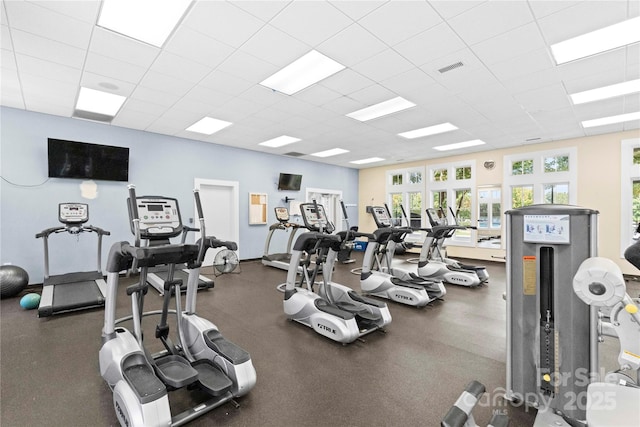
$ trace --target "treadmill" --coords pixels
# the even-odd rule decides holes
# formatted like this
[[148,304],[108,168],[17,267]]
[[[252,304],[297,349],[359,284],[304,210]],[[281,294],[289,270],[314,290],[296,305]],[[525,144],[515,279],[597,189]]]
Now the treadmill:
[[[153,267],[148,269],[147,279],[147,283],[157,290],[160,296],[164,296],[164,287],[169,275],[169,267],[164,266]],[[181,280],[182,284],[180,287],[181,293],[185,293],[187,289],[188,270],[185,264],[180,264],[174,266],[175,270],[173,276],[173,280]],[[214,281],[201,274],[198,277],[198,290],[206,290],[214,287]],[[161,198],[154,196],[144,196],[137,199],[152,200],[154,203],[150,205],[152,209],[164,209]],[[199,232],[200,228],[193,228],[182,224],[182,233],[181,244],[185,244],[188,232]],[[165,236],[157,240],[153,239],[147,239],[147,246],[166,245],[169,241]]]
[[[262,258],[262,264],[284,270],[288,270],[291,257],[291,248],[298,229],[305,228],[303,225],[289,222],[290,218],[288,209],[285,207],[275,207],[275,214],[278,222],[269,226],[269,231],[265,245],[264,254]],[[275,232],[278,230],[288,231],[291,227],[292,231],[287,242],[286,252],[282,253],[269,253],[272,238]]]
[[[102,237],[111,233],[100,228],[89,225],[82,225],[89,220],[89,212],[88,205],[83,203],[60,203],[58,207],[58,219],[64,226],[50,228],[36,234],[35,238],[42,238],[44,243],[44,277],[42,293],[38,311],[38,317],[46,317],[61,313],[104,306],[105,302],[106,283],[101,270],[101,259]],[[49,276],[49,259],[48,240],[50,235],[65,232],[75,235],[87,232],[94,232],[97,236],[97,271],[78,272]]]

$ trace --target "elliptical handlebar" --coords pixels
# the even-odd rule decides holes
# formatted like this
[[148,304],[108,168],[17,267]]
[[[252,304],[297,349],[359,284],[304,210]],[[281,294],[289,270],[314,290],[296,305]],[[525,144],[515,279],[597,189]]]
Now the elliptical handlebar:
[[[200,227],[201,236],[204,237],[206,236],[205,224],[202,206],[198,188],[193,190],[197,213],[199,221]],[[204,255],[206,250],[205,243],[205,238],[201,238],[199,242],[199,246],[198,261],[201,263],[204,259]]]

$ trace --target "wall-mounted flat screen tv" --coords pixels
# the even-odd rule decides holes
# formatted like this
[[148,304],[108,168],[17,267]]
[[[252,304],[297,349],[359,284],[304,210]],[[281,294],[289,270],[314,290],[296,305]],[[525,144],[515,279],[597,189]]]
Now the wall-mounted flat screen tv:
[[86,143],[80,142],[48,138],[48,176],[58,178],[68,178],[119,181],[128,181],[129,159],[129,148]]
[[301,186],[302,175],[294,174],[280,173],[278,183],[278,190],[299,191]]

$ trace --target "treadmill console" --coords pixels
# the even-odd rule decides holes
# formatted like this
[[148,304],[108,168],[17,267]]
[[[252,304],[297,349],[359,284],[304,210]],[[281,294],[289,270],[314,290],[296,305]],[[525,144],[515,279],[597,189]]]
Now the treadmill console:
[[335,229],[333,225],[329,222],[323,205],[309,203],[305,203],[300,205],[302,217],[306,228],[312,231],[321,231],[328,233],[332,233]]
[[288,222],[290,218],[288,210],[286,207],[275,207],[275,212],[276,218],[279,222],[283,223],[287,223]]
[[[182,223],[179,209],[177,199],[165,197],[151,196],[141,196],[136,198],[140,230],[140,237],[151,240],[155,239],[176,237],[180,235],[182,231]],[[132,231],[135,233],[133,226],[133,221],[131,221]],[[132,220],[132,216],[130,211],[130,220]]]
[[377,227],[380,228],[387,228],[392,226],[391,220],[385,207],[381,206],[375,206],[371,208],[371,212]]
[[59,203],[59,221],[64,224],[80,224],[85,223],[89,220],[88,205],[84,203]]

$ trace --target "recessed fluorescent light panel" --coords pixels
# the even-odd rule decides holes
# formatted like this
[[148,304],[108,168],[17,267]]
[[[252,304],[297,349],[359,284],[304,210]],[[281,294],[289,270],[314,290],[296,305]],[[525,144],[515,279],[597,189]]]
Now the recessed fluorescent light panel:
[[275,148],[279,147],[296,142],[300,141],[301,139],[289,136],[284,135],[279,137],[270,140],[259,143],[259,145]]
[[640,120],[640,112],[633,112],[635,113],[630,113],[602,118],[584,121],[582,121],[582,126],[585,128],[600,126],[625,122],[629,121]]
[[436,125],[405,132],[398,134],[400,136],[409,139],[413,139],[421,137],[433,135],[447,132],[459,129],[450,123],[443,123]]
[[640,16],[632,19],[625,21],[552,45],[551,48],[552,53],[558,65],[571,61],[593,55],[640,41]]
[[99,18],[98,25],[113,31],[157,47],[161,47],[178,23],[191,3],[191,0],[139,0],[133,1],[111,0],[103,0]]
[[109,116],[115,116],[126,99],[126,97],[110,93],[87,88],[85,87],[81,87],[76,105],[76,110],[77,110],[101,114]]
[[459,149],[464,148],[481,145],[485,144],[485,142],[481,140],[469,140],[471,141],[466,141],[458,143],[451,144],[440,146],[433,147],[433,149],[440,151],[446,151]]
[[339,148],[335,148],[333,149],[318,152],[310,154],[313,156],[320,157],[328,157],[346,153],[350,152],[347,150]]
[[364,122],[404,110],[415,106],[415,104],[401,97],[398,97],[391,99],[351,113],[347,114],[348,117]]
[[640,92],[640,79],[630,81],[581,92],[569,95],[574,104],[580,104],[621,96],[633,93]]
[[233,123],[209,117],[204,117],[204,118],[195,123],[185,130],[189,131],[209,135],[217,132],[231,125]]
[[369,158],[353,161],[352,161],[349,163],[356,164],[360,164],[358,165],[372,163],[381,161],[385,160],[385,159],[377,157],[371,157],[373,158]]
[[345,66],[322,54],[313,50],[266,79],[259,84],[279,92],[289,95],[291,95],[316,83],[344,69]]

